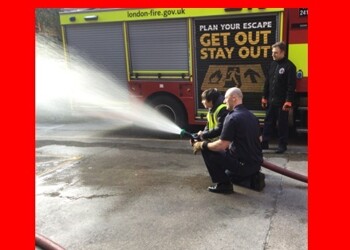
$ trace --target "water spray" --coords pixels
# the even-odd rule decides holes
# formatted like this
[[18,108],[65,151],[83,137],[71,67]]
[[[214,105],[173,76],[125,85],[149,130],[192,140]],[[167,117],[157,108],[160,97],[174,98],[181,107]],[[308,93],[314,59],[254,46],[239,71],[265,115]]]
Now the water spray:
[[119,77],[108,71],[98,64],[81,56],[78,52],[69,47],[69,61],[64,57],[63,50],[60,46],[48,40],[44,36],[36,35],[36,55],[35,62],[36,76],[35,91],[36,117],[38,122],[68,122],[72,121],[100,123],[101,126],[113,124],[113,129],[122,129],[126,127],[135,125],[139,127],[179,135],[182,129],[177,125],[155,109],[132,97],[125,83],[118,80]]

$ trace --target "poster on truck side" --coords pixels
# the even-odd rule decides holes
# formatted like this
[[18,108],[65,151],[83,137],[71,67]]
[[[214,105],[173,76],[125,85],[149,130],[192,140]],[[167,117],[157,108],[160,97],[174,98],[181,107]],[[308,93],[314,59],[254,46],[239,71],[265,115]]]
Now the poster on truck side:
[[203,108],[200,97],[202,92],[206,89],[211,88],[216,88],[223,92],[232,87],[240,87],[244,94],[244,102],[247,107],[252,110],[260,110],[260,103],[267,67],[272,60],[271,53],[272,53],[271,46],[278,40],[277,15],[266,15],[264,16],[235,16],[230,18],[210,19],[201,19],[195,20],[195,57],[197,96],[197,107]]

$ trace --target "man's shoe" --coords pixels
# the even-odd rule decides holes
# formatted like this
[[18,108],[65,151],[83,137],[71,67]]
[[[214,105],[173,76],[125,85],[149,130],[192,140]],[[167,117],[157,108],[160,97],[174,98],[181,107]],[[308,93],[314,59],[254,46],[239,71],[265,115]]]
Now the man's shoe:
[[226,169],[225,172],[225,173],[229,178],[232,184],[238,185],[243,187],[250,188],[250,185],[251,181],[249,177],[247,178],[238,177],[233,174],[230,170]]
[[269,143],[266,141],[262,141],[261,144],[261,148],[264,150],[269,149]]
[[258,173],[252,176],[251,179],[251,188],[257,191],[260,191],[264,189],[265,185],[265,175],[263,173],[259,172]]
[[287,147],[281,146],[279,146],[275,152],[277,154],[283,154],[287,149]]
[[226,183],[227,182],[223,183],[218,183],[208,187],[208,191],[216,193],[220,193],[227,194],[233,193],[233,187],[231,183],[230,182]]

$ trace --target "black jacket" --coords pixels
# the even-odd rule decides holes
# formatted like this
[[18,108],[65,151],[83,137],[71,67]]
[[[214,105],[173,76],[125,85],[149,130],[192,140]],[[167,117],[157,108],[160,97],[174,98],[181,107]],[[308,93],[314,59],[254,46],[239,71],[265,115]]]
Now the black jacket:
[[279,105],[279,106],[283,105],[285,101],[293,102],[296,85],[296,68],[294,64],[289,60],[286,57],[281,60],[272,62],[269,68],[264,87],[263,92],[263,97],[268,99],[269,104],[275,105]]
[[263,156],[260,141],[259,139],[260,133],[259,119],[253,114],[242,104],[239,105],[235,106],[234,110],[230,112],[227,116],[223,125],[223,129],[222,133],[220,137],[221,140],[231,141],[229,149],[230,155],[234,157],[251,168],[260,169],[261,164],[263,161]]

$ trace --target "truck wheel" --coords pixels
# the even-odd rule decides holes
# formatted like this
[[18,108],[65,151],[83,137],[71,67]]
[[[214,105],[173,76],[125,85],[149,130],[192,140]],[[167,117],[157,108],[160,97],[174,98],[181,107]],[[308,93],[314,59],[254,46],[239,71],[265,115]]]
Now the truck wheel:
[[151,106],[155,108],[157,111],[181,128],[185,128],[187,125],[187,114],[182,104],[174,98],[169,96],[158,96],[150,101]]

